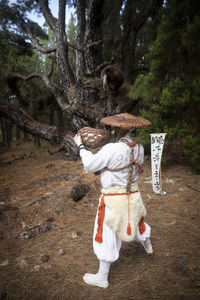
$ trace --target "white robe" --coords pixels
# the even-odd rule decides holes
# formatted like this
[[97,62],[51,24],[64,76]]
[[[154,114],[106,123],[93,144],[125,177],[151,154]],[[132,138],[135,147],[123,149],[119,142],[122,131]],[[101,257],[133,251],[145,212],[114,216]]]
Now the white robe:
[[[93,173],[101,170],[101,180],[102,188],[107,190],[110,189],[125,189],[127,185],[128,176],[129,172],[129,168],[126,168],[120,171],[112,172],[106,169],[107,168],[113,169],[120,168],[124,166],[129,163],[130,159],[130,147],[123,142],[119,142],[115,143],[109,143],[102,147],[100,151],[95,154],[85,149],[80,150],[80,154],[84,168],[87,173]],[[121,240],[117,236],[113,230],[106,224],[106,220],[110,212],[109,206],[105,206],[105,215],[103,225],[103,242],[101,243],[95,241],[95,236],[97,231],[98,209],[96,217],[94,226],[93,241],[93,245],[94,253],[97,255],[98,259],[107,261],[112,262],[118,259],[121,246]],[[137,226],[136,233],[136,241],[145,241],[147,237],[150,237],[151,227],[145,222],[146,230],[142,235],[139,232],[139,226]],[[133,165],[133,170],[132,185],[138,184],[137,183],[138,176],[137,172],[137,168]],[[139,165],[143,163],[144,155],[144,149],[142,145],[140,145],[140,154],[138,158]],[[134,158],[136,158],[138,154],[138,144],[134,148]],[[131,138],[128,134],[124,137],[128,140],[126,141],[132,142]]]

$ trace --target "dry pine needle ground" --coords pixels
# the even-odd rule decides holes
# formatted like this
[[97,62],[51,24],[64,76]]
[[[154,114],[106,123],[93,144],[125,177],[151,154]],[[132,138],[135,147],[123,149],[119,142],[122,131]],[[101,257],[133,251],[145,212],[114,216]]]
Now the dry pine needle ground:
[[[0,299],[64,299],[139,299],[169,299],[173,300],[192,299],[197,300],[200,296],[199,224],[200,182],[200,176],[192,174],[191,170],[180,165],[171,166],[163,168],[163,189],[168,193],[164,197],[153,194],[150,181],[151,177],[150,161],[145,160],[144,168],[145,172],[140,178],[139,184],[147,211],[146,221],[152,226],[152,240],[154,251],[153,255],[147,255],[141,245],[135,243],[123,244],[118,261],[112,264],[109,278],[110,284],[109,288],[105,290],[94,287],[86,286],[81,279],[85,272],[97,272],[99,263],[93,253],[92,244],[92,238],[93,224],[100,192],[99,176],[85,174],[80,161],[67,160],[63,152],[56,153],[56,148],[45,143],[40,148],[34,147],[30,142],[18,147],[13,144],[11,150],[1,152],[0,180]],[[51,229],[47,231],[29,239],[20,239],[18,234],[29,228],[33,228],[45,222],[51,222]],[[70,196],[71,188],[78,183],[89,184],[90,190],[84,198],[75,204]],[[48,148],[55,152],[54,156],[49,154]],[[64,249],[64,255],[60,255],[59,249]]]

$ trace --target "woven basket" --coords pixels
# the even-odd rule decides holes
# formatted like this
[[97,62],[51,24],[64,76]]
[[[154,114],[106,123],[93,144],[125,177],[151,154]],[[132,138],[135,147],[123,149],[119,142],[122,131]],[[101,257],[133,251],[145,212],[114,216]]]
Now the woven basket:
[[84,127],[77,132],[77,134],[80,134],[83,144],[87,147],[94,149],[100,147],[104,145],[109,142],[110,136],[110,132],[105,130],[97,129],[89,127]]

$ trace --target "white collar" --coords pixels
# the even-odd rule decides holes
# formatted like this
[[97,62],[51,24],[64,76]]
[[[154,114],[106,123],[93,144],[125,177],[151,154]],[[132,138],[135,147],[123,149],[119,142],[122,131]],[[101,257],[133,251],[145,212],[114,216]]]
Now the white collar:
[[120,142],[120,141],[125,139],[126,140],[130,142],[132,141],[131,133],[128,132],[124,137],[120,138],[118,142]]

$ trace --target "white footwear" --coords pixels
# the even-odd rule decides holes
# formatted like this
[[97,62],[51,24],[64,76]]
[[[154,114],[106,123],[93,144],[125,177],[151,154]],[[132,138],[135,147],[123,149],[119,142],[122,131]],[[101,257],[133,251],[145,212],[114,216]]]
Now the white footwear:
[[153,250],[150,238],[145,239],[147,240],[141,242],[145,250],[148,254],[152,254],[153,252]]
[[95,286],[103,288],[107,288],[109,286],[108,277],[110,266],[111,264],[112,263],[101,260],[99,262],[99,270],[97,274],[93,274],[87,273],[83,276],[83,279],[86,284]]
[[95,274],[92,274],[86,273],[83,277],[84,282],[89,285],[95,286],[103,288],[107,288],[109,285],[108,280],[104,278],[99,273]]

